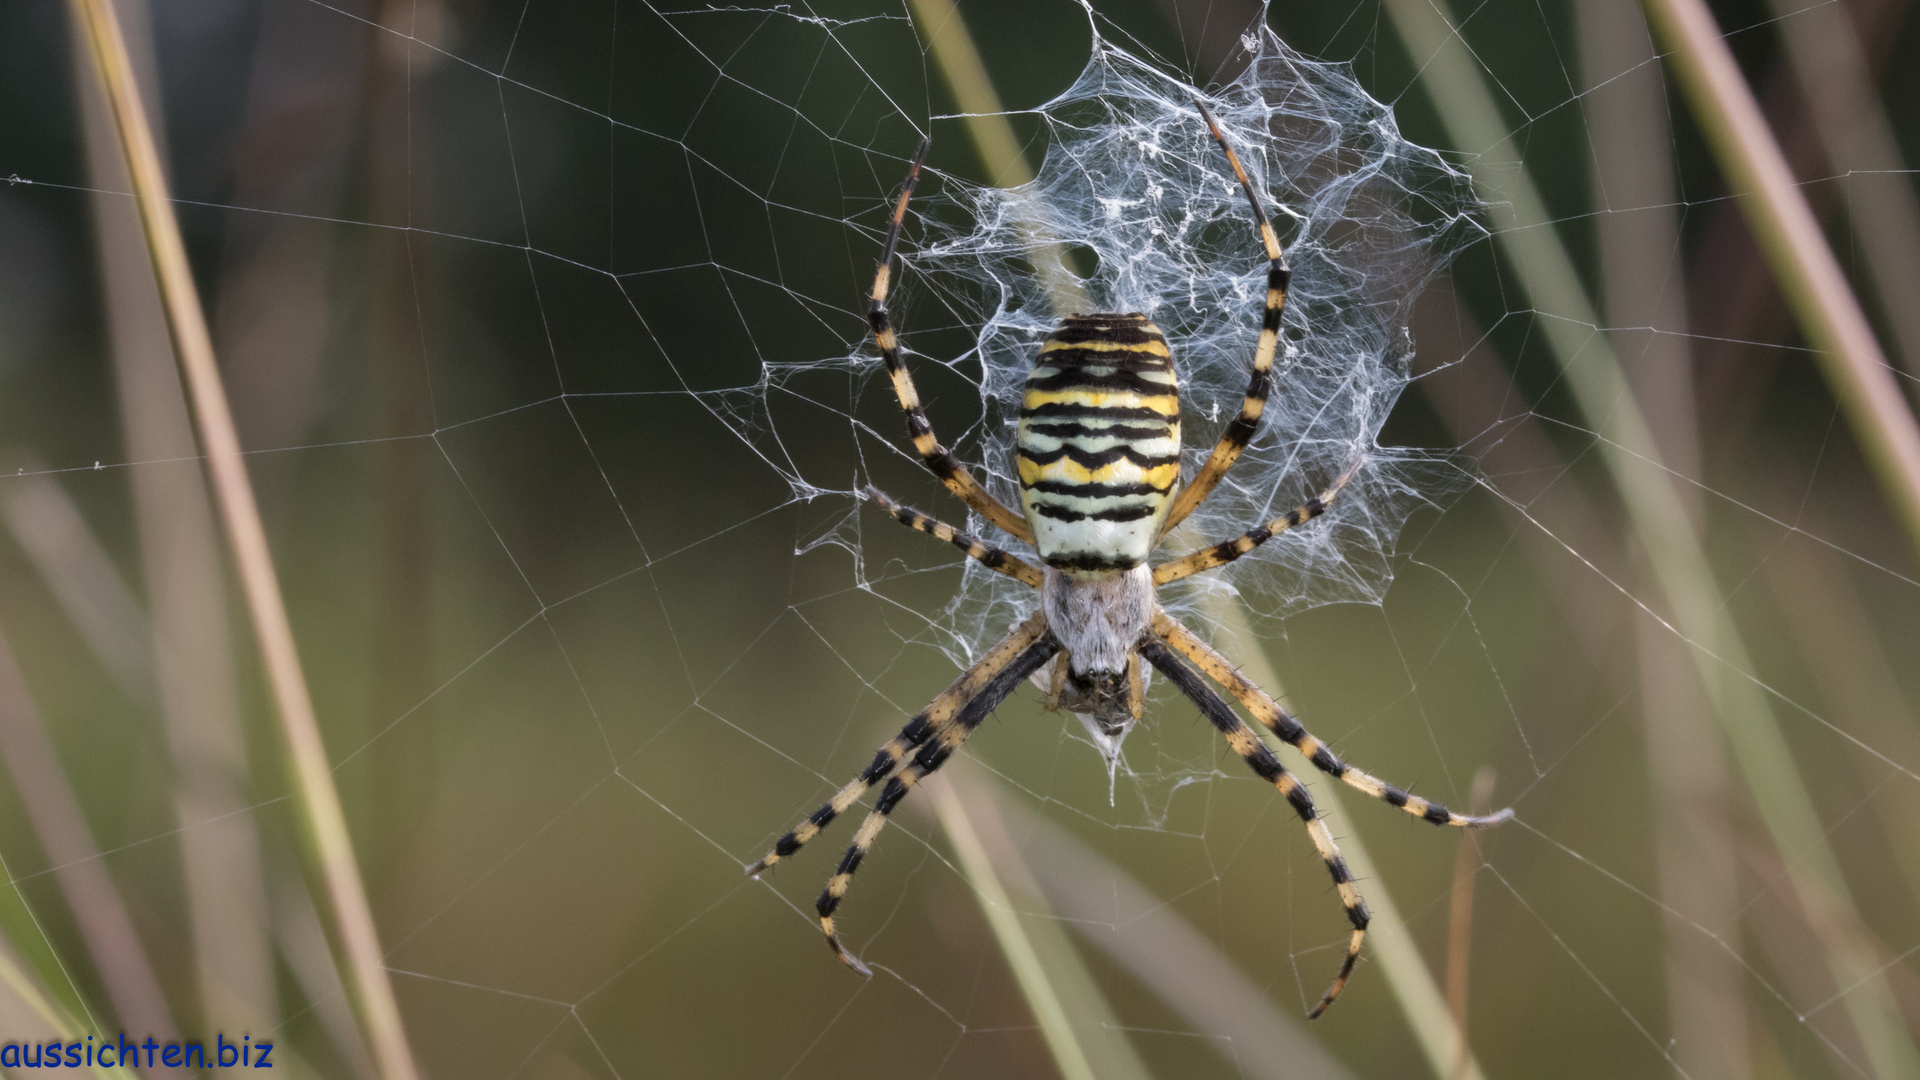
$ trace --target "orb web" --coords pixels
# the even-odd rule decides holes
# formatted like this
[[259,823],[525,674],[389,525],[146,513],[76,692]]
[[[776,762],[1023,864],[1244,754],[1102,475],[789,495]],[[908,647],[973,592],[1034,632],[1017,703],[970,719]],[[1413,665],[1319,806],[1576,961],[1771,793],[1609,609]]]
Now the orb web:
[[[1658,313],[1624,326],[1530,291],[1501,245],[1661,215],[1740,230],[1737,208],[1687,174],[1669,198],[1583,188],[1611,136],[1581,117],[1622,83],[1661,76],[1653,55],[1576,75],[1559,10],[1412,4],[1454,16],[1509,124],[1461,157],[1424,150],[1430,48],[1394,45],[1374,4],[1340,4],[1312,59],[1260,28],[1240,39],[1224,83],[1195,55],[1170,61],[1079,4],[1029,6],[1050,28],[1023,70],[977,25],[1008,98],[1035,180],[989,187],[916,13],[883,6],[397,4],[411,19],[372,25],[352,5],[266,0],[258,15],[287,41],[350,43],[333,66],[256,65],[265,94],[243,153],[301,151],[322,74],[356,88],[370,56],[405,62],[393,94],[328,112],[345,136],[298,170],[255,169],[231,190],[179,176],[186,226],[231,234],[200,249],[240,418],[309,667],[415,1048],[437,1076],[1010,1075],[1042,1053],[952,837],[915,794],[881,840],[842,916],[847,941],[879,974],[859,985],[820,949],[812,902],[854,830],[849,819],[755,884],[739,874],[1033,604],[1033,595],[882,516],[858,495],[867,483],[958,525],[960,510],[915,459],[863,316],[888,209],[920,137],[936,141],[902,244],[893,311],[938,434],[1008,504],[1018,392],[1040,337],[1075,306],[1148,313],[1173,339],[1191,474],[1241,401],[1256,338],[1266,264],[1242,195],[1192,103],[1201,94],[1252,173],[1294,273],[1272,397],[1251,449],[1165,555],[1267,522],[1362,463],[1329,515],[1165,596],[1202,635],[1226,638],[1220,601],[1252,608],[1290,705],[1345,758],[1457,806],[1488,762],[1520,817],[1476,849],[1471,1047],[1493,1075],[1578,1070],[1649,1076],[1709,1057],[1661,970],[1710,971],[1753,1034],[1756,1073],[1869,1076],[1873,1009],[1911,1008],[1920,755],[1911,727],[1911,633],[1913,603],[1904,547],[1873,531],[1881,502],[1844,451],[1843,424],[1786,327],[1732,331]],[[1195,1008],[1206,988],[1097,967],[1114,1015],[1084,1033],[1129,1041],[1165,1075],[1302,1075],[1304,1058],[1251,1051],[1276,1031],[1352,1064],[1407,1069],[1422,1041],[1403,1030],[1383,925],[1339,1011],[1312,1032],[1297,1024],[1348,933],[1320,863],[1285,807],[1163,683],[1116,780],[1077,730],[1022,689],[943,774],[998,783],[978,814],[1045,819],[1079,845],[1012,914],[1093,954],[1163,919],[1189,930],[1170,972],[1234,971],[1253,1019],[1236,1027]],[[1613,504],[1608,419],[1563,393],[1570,360],[1541,344],[1570,324],[1597,345],[1742,351],[1738,382],[1770,355],[1796,384],[1793,408],[1750,413],[1752,473],[1696,460],[1647,469],[1703,505],[1726,610],[1759,645],[1742,655],[1688,631]],[[185,955],[171,846],[178,835],[220,840],[220,821],[179,819],[156,773],[94,760],[101,745],[159,761],[154,718],[136,705],[54,737],[128,803],[87,803],[114,875]],[[90,238],[45,226],[60,200],[125,198],[52,158],[2,164],[12,290],[0,376],[51,369],[38,296]],[[1331,819],[1342,844],[1380,854],[1361,891],[1397,909],[1416,969],[1450,951],[1452,838],[1351,799]],[[24,382],[51,480],[74,492],[97,527],[118,518],[128,478],[197,468],[190,455],[121,450],[117,416],[71,424],[57,382]],[[1807,780],[1804,846],[1766,834],[1697,684],[1706,667],[1773,711]],[[80,714],[56,688],[104,681],[66,627],[33,636],[7,628],[50,717]],[[412,580],[368,553],[367,523],[399,502],[430,526]],[[324,1057],[307,1017],[351,1018],[343,994],[289,984],[280,1029]],[[383,202],[324,172],[357,166],[358,141],[406,146]],[[365,708],[366,642],[419,662],[405,697]],[[406,650],[371,612],[434,592],[433,648]],[[8,877],[36,910],[64,904],[29,843],[6,847]],[[1403,447],[1387,420],[1423,409],[1458,418],[1437,452]],[[1681,876],[1660,860],[1703,805],[1725,819]],[[1811,919],[1791,875],[1850,886],[1849,921]],[[1504,224],[1501,186],[1557,180],[1541,217]],[[1700,285],[1691,236],[1652,253],[1657,279]],[[271,836],[284,799],[269,768],[247,813]],[[426,455],[411,490],[382,471],[402,445]],[[425,394],[383,427],[384,396],[417,375]],[[366,247],[390,243],[402,262],[360,275]],[[1684,130],[1683,109],[1661,104],[1647,129]],[[64,957],[83,957],[56,917],[46,935]],[[1685,890],[1717,873],[1717,908]],[[1862,180],[1835,168],[1810,195]],[[1301,767],[1316,798],[1339,784]],[[275,385],[276,362],[310,378]]]

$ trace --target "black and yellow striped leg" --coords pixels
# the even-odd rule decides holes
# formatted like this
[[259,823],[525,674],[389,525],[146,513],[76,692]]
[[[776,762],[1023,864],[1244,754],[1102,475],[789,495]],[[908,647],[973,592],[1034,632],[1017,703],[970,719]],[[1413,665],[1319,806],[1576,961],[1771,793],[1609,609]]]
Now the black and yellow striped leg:
[[1247,390],[1239,413],[1227,426],[1207,461],[1180,493],[1161,529],[1162,537],[1175,528],[1203,502],[1249,444],[1257,430],[1272,386],[1272,371],[1290,276],[1281,246],[1246,171],[1212,114],[1196,99],[1198,109],[1227,158],[1249,202],[1269,261],[1267,287],[1260,331]]
[[1352,874],[1304,785],[1283,767],[1273,753],[1203,678],[1158,640],[1149,640],[1142,644],[1140,654],[1168,677],[1201,711],[1256,773],[1279,789],[1302,820],[1317,851],[1327,867],[1353,929],[1338,973],[1320,1001],[1308,1012],[1308,1019],[1319,1017],[1340,994],[1349,979],[1360,952],[1370,918],[1368,907],[1354,884]]
[[842,946],[833,917],[848,892],[854,875],[896,806],[919,781],[942,766],[989,714],[1024,680],[1049,660],[1059,647],[1049,633],[1025,646],[1010,663],[1005,661],[951,723],[923,743],[909,765],[889,781],[815,905],[829,946],[839,959],[861,975],[870,976],[871,970]]
[[915,509],[897,503],[878,489],[870,486],[865,493],[898,522],[952,544],[970,557],[988,568],[1016,579],[1036,589],[1042,588],[1044,577],[1042,570],[1001,549],[986,544],[970,534],[939,521]]
[[1155,567],[1152,578],[1156,587],[1208,570],[1223,566],[1247,554],[1279,533],[1298,526],[1323,514],[1358,469],[1357,462],[1318,495],[1284,515],[1231,540],[1219,543]]
[[1342,761],[1272,698],[1203,641],[1163,611],[1156,611],[1151,623],[1152,631],[1227,691],[1276,736],[1294,747],[1317,768],[1362,792],[1432,824],[1476,829],[1499,824],[1514,816],[1510,807],[1488,816],[1471,816],[1452,812],[1442,804],[1412,795]]
[[746,868],[747,875],[754,876],[799,850],[862,797],[871,786],[888,777],[909,754],[948,729],[967,707],[1011,664],[1038,641],[1049,640],[1044,614],[1037,614],[1014,629],[904,726],[900,733],[881,747],[867,768],[800,824],[780,838],[768,854]]
[[1025,520],[997,500],[977,482],[953,454],[938,441],[904,362],[886,303],[890,287],[893,258],[909,200],[916,186],[930,142],[929,138],[921,143],[891,218],[870,299],[869,322],[900,405],[906,413],[908,431],[917,455],[945,486],[994,525],[1021,540],[1030,542],[1033,535]]

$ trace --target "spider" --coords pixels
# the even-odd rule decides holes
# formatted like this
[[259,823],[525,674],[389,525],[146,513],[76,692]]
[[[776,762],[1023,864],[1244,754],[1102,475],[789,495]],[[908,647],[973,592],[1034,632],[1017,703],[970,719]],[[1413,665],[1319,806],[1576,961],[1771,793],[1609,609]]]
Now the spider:
[[1179,385],[1164,334],[1141,313],[1070,315],[1046,338],[1026,382],[1018,427],[1017,457],[1022,515],[991,496],[936,437],[905,364],[886,304],[895,248],[930,142],[922,142],[894,208],[870,295],[869,322],[918,456],[950,491],[994,526],[1033,547],[1046,566],[1037,566],[870,489],[866,493],[900,523],[954,545],[975,561],[1040,591],[1040,606],[877,751],[869,766],[745,870],[752,877],[795,853],[882,781],[887,783],[816,903],[820,924],[834,955],[862,976],[872,971],[841,944],[834,918],[858,869],[893,811],[912,788],[942,765],[1017,686],[1051,664],[1047,709],[1079,711],[1112,736],[1141,718],[1144,701],[1143,658],[1181,690],[1261,778],[1275,785],[1299,816],[1331,876],[1353,930],[1337,975],[1307,1017],[1321,1016],[1348,982],[1364,940],[1370,912],[1308,791],[1207,681],[1211,680],[1321,771],[1432,824],[1483,828],[1511,818],[1510,808],[1488,816],[1463,816],[1346,764],[1272,698],[1155,602],[1158,587],[1237,560],[1279,533],[1321,516],[1354,474],[1353,466],[1307,503],[1240,536],[1152,566],[1148,554],[1214,490],[1256,433],[1268,395],[1290,271],[1251,180],[1213,115],[1195,102],[1246,196],[1270,265],[1260,330],[1244,402],[1199,471],[1181,487]]

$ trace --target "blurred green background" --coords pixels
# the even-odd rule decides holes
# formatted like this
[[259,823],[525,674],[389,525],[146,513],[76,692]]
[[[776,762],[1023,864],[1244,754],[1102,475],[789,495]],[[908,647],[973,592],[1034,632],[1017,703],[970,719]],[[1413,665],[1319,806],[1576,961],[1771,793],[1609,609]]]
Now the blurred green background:
[[[165,140],[174,190],[413,1050],[429,1077],[1041,1076],[1058,1068],[929,796],[895,818],[843,912],[847,941],[878,973],[865,984],[831,961],[811,923],[812,900],[852,832],[846,823],[757,884],[740,873],[954,675],[934,623],[958,579],[952,552],[824,489],[870,480],[947,518],[953,506],[898,448],[899,417],[875,365],[820,370],[758,395],[763,368],[849,355],[860,340],[881,204],[921,128],[939,170],[990,183],[955,105],[916,10],[862,2],[813,6],[159,0],[121,5]],[[1497,240],[1471,248],[1415,316],[1418,372],[1382,442],[1469,451],[1485,482],[1408,527],[1387,599],[1255,622],[1288,699],[1349,761],[1460,806],[1483,765],[1520,818],[1461,853],[1462,839],[1347,798],[1334,832],[1363,841],[1437,992],[1464,1010],[1472,1056],[1486,1076],[1899,1077],[1920,1038],[1920,571],[1631,2],[1447,4],[1513,135],[1496,145],[1457,145],[1436,109],[1430,49],[1410,48],[1387,7],[1343,1],[1264,13],[1293,48],[1351,64],[1412,138],[1513,182],[1525,165],[1607,328],[1583,364],[1612,349],[1707,555],[1718,637],[1702,641],[1659,582],[1607,463],[1607,424],[1572,392],[1545,325],[1573,314],[1534,299]],[[302,1076],[372,1076],[333,966],[325,902],[288,803],[284,754],[151,300],[151,276],[63,5],[25,0],[0,7],[0,633],[22,676],[0,678],[0,856],[16,891],[0,912],[9,953],[53,997],[104,1030],[272,1033]],[[955,788],[995,806],[981,832],[1049,965],[1102,1076],[1467,1076],[1373,950],[1325,1020],[1299,1022],[1336,963],[1345,921],[1298,823],[1164,687],[1116,782],[1075,726],[1023,690],[971,742]],[[1900,258],[1867,251],[1915,201],[1905,166],[1842,153],[1786,42],[1852,35],[1813,72],[1871,87],[1895,155],[1920,149],[1916,24],[1903,0],[1849,0],[1813,7],[1720,3],[1713,9],[1910,391],[1920,360]],[[1076,4],[963,2],[959,9],[1018,135],[1086,63],[1089,20]],[[1202,84],[1231,73],[1252,4],[1099,0],[1101,33]],[[943,434],[981,417],[962,373],[919,373]],[[1760,784],[1743,730],[1780,736],[1802,786]],[[915,345],[951,356],[965,328],[926,324]],[[38,1031],[22,1000],[6,1001],[0,1039]],[[1198,976],[1223,959],[1252,988]]]

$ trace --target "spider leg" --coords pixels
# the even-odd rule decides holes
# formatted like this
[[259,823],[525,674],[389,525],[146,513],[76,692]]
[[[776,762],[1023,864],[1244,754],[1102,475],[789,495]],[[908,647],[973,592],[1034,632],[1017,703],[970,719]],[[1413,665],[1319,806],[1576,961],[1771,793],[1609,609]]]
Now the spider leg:
[[769,853],[745,869],[752,877],[799,850],[841,814],[847,811],[870,787],[891,775],[909,754],[951,726],[969,704],[993,684],[998,675],[1038,641],[1049,640],[1044,615],[1036,614],[1011,632],[949,686],[877,751],[870,765],[794,829],[782,836]]
[[816,908],[826,940],[837,958],[865,977],[872,971],[843,947],[835,927],[834,914],[846,896],[855,873],[897,805],[918,782],[944,764],[988,715],[1026,678],[1041,667],[1058,650],[1058,643],[1045,630],[1044,615],[1037,615],[1021,628],[1038,625],[1038,637],[999,663],[979,691],[962,707],[952,722],[922,743],[909,766],[892,777],[855,835],[853,841],[817,901]]
[[902,524],[952,544],[970,557],[988,568],[1016,579],[1036,589],[1043,587],[1044,575],[1040,569],[1003,550],[986,544],[974,536],[937,520],[915,509],[897,503],[878,489],[870,486],[865,493],[884,510]]
[[1044,707],[1047,712],[1055,712],[1059,710],[1069,668],[1070,656],[1063,648],[1055,657],[1051,664],[1046,690],[1047,694]]
[[1163,537],[1180,524],[1211,492],[1248,445],[1257,430],[1272,383],[1273,364],[1290,275],[1279,241],[1264,211],[1249,176],[1211,113],[1196,99],[1196,105],[1231,166],[1249,201],[1269,262],[1266,296],[1250,379],[1240,412],[1227,426],[1207,461],[1180,493],[1159,533]]
[[1159,641],[1150,638],[1140,646],[1139,653],[1168,677],[1200,710],[1256,773],[1276,786],[1302,820],[1317,851],[1327,867],[1353,929],[1339,972],[1319,1002],[1308,1012],[1308,1019],[1318,1018],[1342,992],[1357,961],[1371,914],[1354,883],[1352,874],[1302,782],[1286,770],[1256,734],[1207,684],[1204,679]]
[[1135,653],[1128,656],[1127,669],[1129,692],[1129,708],[1132,719],[1137,722],[1143,717],[1145,702],[1145,680],[1139,655]]
[[1023,541],[1031,542],[1033,536],[1027,522],[993,497],[937,439],[900,352],[899,342],[886,303],[891,281],[892,261],[908,203],[917,183],[931,138],[922,141],[892,215],[872,289],[868,319],[874,338],[884,360],[898,401],[907,415],[907,427],[914,448],[930,471],[952,492],[997,527]]
[[1435,825],[1478,828],[1500,824],[1514,815],[1510,807],[1488,816],[1471,816],[1454,813],[1442,804],[1414,796],[1338,759],[1323,741],[1306,730],[1302,724],[1222,656],[1164,611],[1156,611],[1151,622],[1152,631],[1225,689],[1274,734],[1294,747],[1317,768],[1375,799],[1381,800]]
[[1358,469],[1357,462],[1319,494],[1286,514],[1231,540],[1222,542],[1160,565],[1153,570],[1155,587],[1225,565],[1247,554],[1279,533],[1322,515]]

